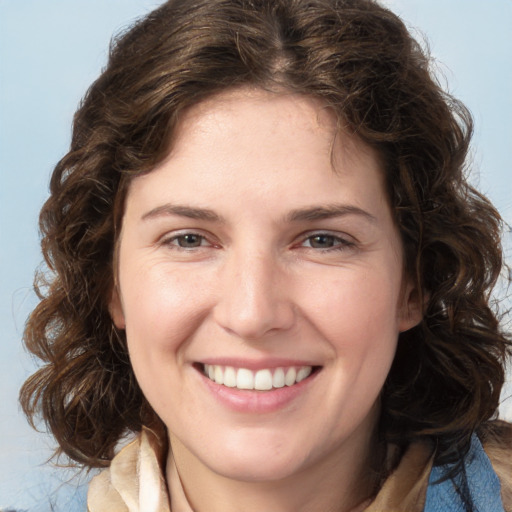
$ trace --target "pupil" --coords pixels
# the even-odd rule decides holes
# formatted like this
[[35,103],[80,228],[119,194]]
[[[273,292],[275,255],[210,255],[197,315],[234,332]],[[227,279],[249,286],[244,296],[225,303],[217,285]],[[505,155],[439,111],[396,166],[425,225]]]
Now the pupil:
[[201,241],[199,236],[197,235],[192,234],[188,234],[181,237],[180,236],[179,245],[182,247],[195,247],[199,246]]
[[326,235],[317,235],[312,238],[311,242],[311,246],[315,248],[319,248],[332,247],[334,241],[332,236]]

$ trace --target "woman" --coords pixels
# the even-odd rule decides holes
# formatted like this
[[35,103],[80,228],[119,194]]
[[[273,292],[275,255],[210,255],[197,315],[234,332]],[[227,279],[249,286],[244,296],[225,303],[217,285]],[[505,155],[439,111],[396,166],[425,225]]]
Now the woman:
[[[462,173],[471,133],[471,117],[462,105],[442,91],[429,74],[428,60],[396,15],[368,0],[171,0],[115,41],[107,68],[90,89],[75,118],[72,147],[53,172],[50,197],[42,210],[43,250],[52,273],[25,331],[26,345],[47,364],[24,384],[21,401],[29,418],[41,411],[64,453],[87,467],[111,466],[90,483],[89,510],[253,511],[506,510],[512,508],[510,473],[512,435],[507,425],[489,422],[496,413],[510,341],[489,306],[489,294],[501,270],[500,217],[490,203],[467,184]],[[138,433],[136,440],[117,453],[116,445],[128,432]]]

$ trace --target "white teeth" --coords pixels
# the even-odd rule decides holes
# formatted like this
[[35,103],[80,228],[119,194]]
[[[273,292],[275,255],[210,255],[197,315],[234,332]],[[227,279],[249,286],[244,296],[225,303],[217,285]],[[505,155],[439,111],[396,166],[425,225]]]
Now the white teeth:
[[216,365],[214,375],[214,379],[217,384],[223,384],[223,372],[221,367]]
[[272,389],[272,374],[270,370],[266,369],[262,370],[258,370],[255,375],[254,384],[254,388],[261,391],[268,390]]
[[240,368],[237,373],[237,383],[236,387],[239,389],[254,389],[254,373],[247,369]]
[[308,377],[311,373],[312,369],[311,367],[301,367],[297,373],[296,381],[299,382],[303,380]]
[[235,368],[230,366],[212,365],[204,365],[204,374],[211,380],[217,383],[228,387],[249,390],[267,391],[276,388],[281,388],[285,386],[291,386],[307,378],[312,372],[312,367],[308,366],[270,369],[262,369],[255,372],[245,368]]
[[296,371],[294,367],[292,367],[287,370],[285,378],[285,384],[288,386],[295,384],[296,380]]
[[226,367],[224,373],[224,380],[223,384],[228,387],[236,387],[237,382],[237,378],[235,369],[232,367]]
[[284,370],[281,368],[277,368],[274,373],[272,379],[272,386],[275,388],[279,388],[284,387],[285,383],[285,377]]

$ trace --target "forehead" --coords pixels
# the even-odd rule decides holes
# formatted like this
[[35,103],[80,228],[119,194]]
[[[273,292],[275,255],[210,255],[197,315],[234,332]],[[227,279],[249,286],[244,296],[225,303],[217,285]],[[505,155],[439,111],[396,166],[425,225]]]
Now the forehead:
[[[233,150],[237,149],[252,157],[254,152],[269,146],[264,143],[273,138],[280,137],[282,153],[287,149],[298,151],[301,142],[316,138],[316,150],[321,150],[321,157],[327,155],[331,161],[333,171],[342,171],[344,167],[350,167],[350,160],[364,159],[368,161],[373,160],[381,168],[381,160],[378,152],[358,138],[350,127],[346,126],[341,116],[323,100],[317,97],[295,93],[281,89],[270,91],[251,86],[243,86],[216,94],[190,107],[180,114],[179,120],[173,131],[173,136],[166,160],[180,158],[187,151],[195,146],[211,144],[213,150],[222,142]],[[307,153],[311,146],[305,145],[300,153]]]
[[259,109],[263,114],[279,107],[280,113],[279,120],[283,123],[302,121],[301,127],[305,129],[321,129],[332,134],[336,131],[337,119],[333,109],[328,107],[325,101],[314,96],[295,93],[285,89],[268,90],[255,86],[246,85],[240,87],[228,89],[212,95],[186,109],[180,119],[176,135],[179,139],[180,132],[188,129],[197,123],[214,122],[233,113],[244,112],[249,115],[253,109]]
[[[323,101],[313,97],[285,92],[273,92],[245,87],[215,95],[191,107],[180,115],[168,155],[153,171],[134,180],[137,189],[149,188],[147,196],[158,197],[168,195],[181,202],[199,198],[199,194],[205,194],[204,200],[229,201],[243,208],[245,199],[250,196],[264,204],[275,195],[286,193],[287,197],[302,202],[337,202],[351,195],[350,200],[357,202],[373,191],[374,199],[383,195],[383,176],[379,159],[375,152],[356,137],[341,129],[336,115]],[[234,201],[238,194],[243,194],[243,200]]]

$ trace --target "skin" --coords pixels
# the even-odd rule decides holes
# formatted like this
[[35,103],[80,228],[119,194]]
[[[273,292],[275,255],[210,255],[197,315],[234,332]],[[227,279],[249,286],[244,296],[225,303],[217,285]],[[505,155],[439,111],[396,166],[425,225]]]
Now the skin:
[[[150,173],[134,179],[128,193],[119,244],[118,283],[110,305],[114,324],[126,331],[131,362],[145,396],[168,429],[171,446],[166,475],[179,474],[190,504],[198,512],[270,510],[275,511],[347,511],[364,501],[372,490],[368,468],[375,463],[374,435],[379,412],[379,395],[394,357],[398,335],[420,321],[415,291],[403,277],[402,247],[385,192],[383,174],[377,157],[371,149],[347,133],[336,133],[336,119],[318,100],[298,95],[246,88],[225,92],[191,108],[182,118],[169,157]],[[198,367],[209,358],[228,358],[262,364],[274,358],[294,359],[319,368],[292,400],[272,411],[233,410],[213,395]]]

